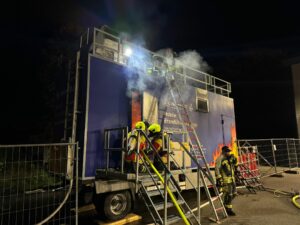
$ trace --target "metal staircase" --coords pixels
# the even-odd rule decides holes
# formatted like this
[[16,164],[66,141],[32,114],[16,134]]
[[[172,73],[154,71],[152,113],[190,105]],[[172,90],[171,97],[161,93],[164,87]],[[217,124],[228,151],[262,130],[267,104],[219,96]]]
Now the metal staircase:
[[[173,105],[176,109],[179,120],[182,125],[182,129],[184,133],[186,133],[190,147],[190,153],[185,146],[181,144],[182,148],[189,154],[192,159],[196,164],[200,170],[200,177],[203,185],[210,204],[213,210],[215,217],[215,221],[219,222],[220,220],[218,213],[220,212],[223,217],[224,218],[228,217],[220,195],[218,191],[211,173],[201,144],[189,117],[188,111],[186,107],[174,76],[172,73],[166,73],[166,80],[167,86],[173,102]],[[206,179],[210,182],[215,194],[217,198],[215,199],[212,198]],[[217,205],[215,201],[219,202],[219,207],[215,206]]]
[[[173,224],[182,221],[186,224],[200,224],[200,213],[197,217],[190,207],[181,194],[181,189],[171,172],[169,168],[170,162],[166,165],[159,159],[161,164],[163,165],[163,171],[158,171],[153,164],[147,155],[143,152],[137,149],[137,154],[142,155],[143,163],[147,170],[147,174],[137,174],[136,180],[138,187],[138,193],[145,203],[155,224]],[[155,148],[147,136],[143,131],[139,130],[138,138],[138,142],[137,146],[139,146],[140,135],[143,135],[145,137],[149,147],[153,150],[154,154],[158,154],[155,150]],[[169,214],[167,210],[172,207],[176,207],[177,214]],[[169,153],[170,151],[169,144],[167,144],[167,149]],[[167,137],[167,143],[169,143],[169,137]],[[137,162],[137,171],[139,166]],[[175,194],[177,197],[176,199]]]

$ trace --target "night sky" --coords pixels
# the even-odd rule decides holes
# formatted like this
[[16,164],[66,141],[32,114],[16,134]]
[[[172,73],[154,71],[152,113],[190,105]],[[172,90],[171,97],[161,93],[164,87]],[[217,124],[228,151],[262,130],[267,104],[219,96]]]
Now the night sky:
[[53,114],[53,102],[47,100],[55,90],[55,77],[60,69],[64,68],[65,59],[73,53],[79,36],[86,28],[106,24],[117,30],[129,33],[134,38],[141,38],[145,41],[146,47],[154,51],[168,47],[177,52],[191,49],[200,53],[211,68],[209,72],[232,83],[232,96],[235,100],[235,108],[238,138],[297,137],[290,69],[286,61],[291,58],[300,55],[300,21],[299,4],[294,1],[195,1],[156,0],[148,1],[134,0],[78,1],[64,0],[42,1],[15,1],[8,6],[1,22],[2,26],[1,49],[2,54],[1,97],[2,104],[0,117],[1,131],[0,143],[13,143],[34,141],[31,137],[39,134],[48,128],[44,120],[51,120],[49,115]]

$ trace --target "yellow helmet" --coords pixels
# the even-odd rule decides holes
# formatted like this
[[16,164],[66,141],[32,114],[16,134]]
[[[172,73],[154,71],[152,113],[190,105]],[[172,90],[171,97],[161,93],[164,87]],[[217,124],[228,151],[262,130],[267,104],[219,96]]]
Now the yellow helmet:
[[140,121],[136,123],[135,126],[136,129],[140,129],[144,131],[146,130],[146,126],[144,122],[142,121]]
[[149,132],[153,134],[161,132],[161,126],[159,124],[153,123],[155,124],[150,125],[148,129]]

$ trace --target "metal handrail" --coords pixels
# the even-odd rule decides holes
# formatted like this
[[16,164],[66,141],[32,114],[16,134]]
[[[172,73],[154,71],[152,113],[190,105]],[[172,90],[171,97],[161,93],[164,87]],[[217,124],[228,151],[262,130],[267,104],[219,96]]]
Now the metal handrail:
[[[104,149],[106,152],[106,173],[108,172],[109,168],[110,156],[110,152],[115,151],[120,151],[121,153],[121,173],[124,173],[124,166],[125,152],[128,148],[127,143],[128,145],[127,141],[124,141],[124,140],[128,133],[128,127],[122,127],[118,128],[104,129]],[[119,148],[111,148],[110,145],[110,132],[112,131],[121,131],[122,133],[122,138],[121,142],[122,146]]]
[[[118,50],[111,48],[108,46],[102,46],[117,53],[116,61],[114,60],[112,61],[126,66],[127,66],[123,59],[128,59],[128,57],[124,55],[123,51],[121,51],[124,45],[128,45],[138,49],[146,54],[151,61],[150,62],[144,61],[145,67],[147,63],[153,66],[153,68],[157,66],[158,60],[153,59],[158,57],[158,58],[162,59],[163,63],[169,66],[174,66],[175,64],[175,69],[174,73],[180,76],[184,79],[188,79],[205,85],[206,90],[213,89],[215,93],[217,89],[220,90],[221,94],[227,96],[231,93],[231,83],[224,80],[216,77],[204,72],[188,66],[183,64],[178,60],[174,58],[174,65],[169,65],[167,58],[157,53],[155,53],[140,46],[138,46],[130,42],[124,40],[110,33],[103,30],[97,28],[93,28],[93,31],[92,52],[93,55],[100,55],[95,52],[96,45],[100,46],[104,44],[98,43],[96,39],[96,33],[101,33],[101,34],[114,39],[113,41],[118,45]],[[196,75],[204,76],[204,80],[198,79],[187,74],[186,71],[187,69],[196,73]],[[102,55],[101,54],[101,58],[109,59]],[[219,85],[215,84],[218,82],[222,84]],[[182,74],[180,71],[178,70],[182,70]]]
[[[179,213],[185,224],[190,224],[178,203],[175,197],[170,189],[167,184],[169,180],[171,180],[179,196],[183,199],[183,198],[179,192],[180,188],[179,189],[178,185],[169,169],[163,162],[160,157],[158,157],[158,159],[162,165],[164,169],[165,174],[165,178],[167,178],[167,180],[163,178],[154,166],[151,161],[144,152],[141,152],[141,153],[147,162],[151,167],[155,173],[159,178],[164,185],[165,189],[164,190],[164,197],[168,193],[174,205]],[[148,143],[151,149],[153,150],[154,154],[158,155],[158,153],[155,148],[146,134],[143,130],[138,130],[139,133],[138,138],[139,139],[140,135],[143,135]],[[166,204],[167,198],[165,198],[164,207],[166,211]],[[185,206],[187,206],[189,211],[192,213],[192,211],[188,205]],[[138,142],[138,146],[137,151],[139,155],[139,141]],[[164,220],[164,224],[166,224],[166,216],[165,214]],[[137,167],[137,171],[138,173],[138,169]]]
[[[147,142],[148,143],[150,148],[153,150],[154,154],[158,156],[158,158],[157,158],[162,166],[163,166],[164,171],[165,171],[171,175],[170,177],[175,184],[177,184],[176,180],[175,179],[170,171],[170,170],[164,163],[160,157],[158,153],[158,152],[155,151],[156,149],[151,142],[151,141],[143,130],[139,130],[137,129],[145,138]],[[180,187],[177,185],[175,185],[178,190],[180,191]],[[163,134],[163,131],[162,132]]]
[[67,143],[57,143],[41,144],[24,144],[8,145],[0,145],[0,148],[4,148],[17,147],[15,148],[22,147],[41,147],[56,146],[63,146],[76,145],[76,143],[71,143],[65,142]]

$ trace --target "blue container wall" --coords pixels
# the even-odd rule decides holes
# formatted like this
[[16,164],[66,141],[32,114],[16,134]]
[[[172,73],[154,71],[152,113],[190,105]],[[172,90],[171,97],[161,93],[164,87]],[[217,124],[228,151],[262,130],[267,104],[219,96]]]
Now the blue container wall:
[[[214,159],[213,154],[220,154],[220,150],[223,145],[226,145],[233,149],[236,138],[235,118],[234,111],[234,104],[233,99],[213,93],[209,92],[208,96],[209,102],[209,113],[193,112],[191,115],[192,121],[198,121],[198,125],[196,131],[206,151],[206,156],[207,162],[211,165],[213,165]],[[222,123],[222,118],[223,120],[223,126]]]
[[[190,87],[184,91],[183,96],[185,104],[188,110],[189,116],[201,143],[208,163],[213,166],[214,164],[214,156],[219,155],[221,147],[225,144],[232,148],[234,147],[234,142],[236,138],[235,125],[234,104],[233,99],[220,95],[214,93],[208,92],[209,109],[208,113],[196,111],[196,90],[194,87]],[[167,107],[162,102],[159,106],[160,114],[159,118],[161,123],[163,122],[164,129],[182,131],[182,128],[179,122],[178,116],[175,109],[169,106]],[[163,118],[164,111],[167,111],[169,116]],[[180,140],[178,136],[174,136],[174,139]],[[222,126],[222,117],[224,122]],[[171,100],[166,102],[171,102]]]
[[[87,94],[88,100],[86,112],[85,138],[83,142],[83,169],[82,173],[83,179],[94,177],[96,169],[101,168],[105,168],[106,162],[103,146],[104,146],[104,129],[128,126],[130,125],[131,111],[130,99],[126,96],[127,90],[127,78],[124,67],[116,64],[93,57],[90,57],[89,63],[90,69],[86,77],[88,85]],[[220,152],[220,148],[225,144],[232,147],[236,137],[235,131],[234,106],[233,99],[213,93],[208,92],[209,108],[209,112],[207,113],[196,111],[196,88],[190,86],[185,91],[184,96],[185,104],[188,105],[189,115],[194,125],[200,141],[203,146],[208,163],[213,165],[214,159]],[[162,114],[166,109],[172,117],[164,117],[163,127],[173,129],[181,129],[181,125],[175,122],[178,121],[176,110],[169,107],[166,108],[163,102],[159,102],[159,114],[160,122],[162,122]],[[115,155],[111,166],[117,166],[120,161],[120,157]],[[154,93],[160,100],[162,92],[158,87]],[[168,103],[171,101],[163,101]],[[222,126],[222,118],[224,122]]]
[[105,168],[106,165],[104,152],[103,148],[104,144],[104,129],[128,126],[130,109],[129,99],[126,95],[127,83],[123,67],[119,65],[99,59],[94,57],[90,57],[90,72],[88,76],[89,87],[88,92],[88,98],[89,96],[87,111],[88,114],[87,119],[87,126],[86,145],[84,149],[86,158],[83,173],[83,177],[93,177],[95,174],[95,170],[99,168]]

